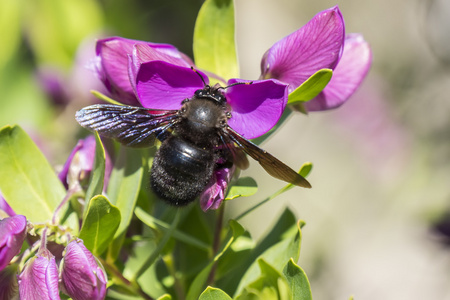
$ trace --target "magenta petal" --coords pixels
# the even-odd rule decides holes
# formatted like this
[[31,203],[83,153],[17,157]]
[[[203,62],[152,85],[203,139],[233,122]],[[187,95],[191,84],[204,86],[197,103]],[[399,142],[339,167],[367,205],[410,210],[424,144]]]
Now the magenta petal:
[[324,68],[328,68],[333,69],[339,61],[341,55],[345,34],[345,29],[343,17],[338,7],[336,6],[319,13],[303,27],[274,44],[265,54],[262,61],[261,66],[262,73],[261,78],[274,78],[290,84],[290,92],[296,88],[317,71]]
[[58,268],[54,257],[48,250],[41,251],[37,256],[28,260],[22,272],[18,277],[20,298],[23,299],[59,300],[58,277]]
[[[271,79],[269,80],[259,80],[255,81],[251,84],[243,84],[230,87],[226,89],[226,94],[227,100],[232,109],[231,113],[232,117],[228,121],[229,126],[248,139],[252,139],[262,135],[271,129],[278,121],[286,106],[288,94],[288,85],[275,80]],[[235,79],[231,79],[227,84],[232,84],[239,81]]]
[[205,190],[200,197],[200,205],[203,211],[207,211],[209,209],[218,209],[223,201],[224,200],[229,181],[230,181],[233,175],[235,170],[234,164],[230,169],[227,168],[215,170],[213,176],[207,186]]
[[343,55],[333,73],[333,77],[321,94],[320,94],[314,99],[306,103],[305,106],[308,111],[318,111],[336,108],[343,104],[358,88],[370,69],[372,58],[372,53],[369,45],[360,34],[351,34],[346,37]]
[[22,215],[17,215],[0,220],[0,271],[8,265],[12,258],[20,252],[21,248],[27,234],[26,230],[27,226],[27,222],[26,218]]
[[65,292],[74,299],[85,300],[97,300],[104,299],[106,295],[106,291],[107,277],[102,267],[100,267],[92,253],[85,247],[82,240],[78,239],[70,242],[66,248],[61,270],[62,286]]
[[182,100],[193,97],[195,91],[204,87],[200,74],[208,84],[208,77],[203,73],[199,71],[193,71],[191,68],[178,66],[162,61],[152,61],[141,64],[137,72],[136,79],[136,90],[139,100],[143,107],[156,109],[173,110],[180,109]]

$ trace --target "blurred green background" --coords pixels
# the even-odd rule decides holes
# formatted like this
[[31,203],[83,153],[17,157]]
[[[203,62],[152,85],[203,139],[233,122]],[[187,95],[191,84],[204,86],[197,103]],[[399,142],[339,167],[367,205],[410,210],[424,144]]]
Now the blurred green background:
[[[338,4],[344,16],[347,32],[361,32],[371,45],[374,55],[372,70],[357,93],[342,107],[334,111],[293,116],[263,147],[295,169],[305,161],[313,161],[314,169],[309,179],[313,186],[311,190],[294,189],[260,208],[241,222],[256,237],[262,235],[287,205],[308,223],[303,231],[303,240],[300,264],[311,280],[313,295],[316,300],[346,299],[352,294],[357,299],[450,299],[450,252],[441,239],[431,228],[450,208],[450,74],[450,1],[444,0],[319,0],[236,0],[237,43],[242,79],[256,79],[259,75],[259,63],[264,52],[276,41],[300,27],[320,11]],[[89,61],[94,55],[95,40],[104,36],[118,35],[128,38],[173,44],[192,58],[192,38],[195,19],[202,1],[88,0],[0,0],[0,125],[19,124],[33,137],[55,168],[62,164],[75,144],[79,128],[73,117],[76,110],[94,101],[88,90],[101,87],[89,70]],[[227,210],[230,216],[241,212],[282,187],[284,183],[273,180],[255,162],[244,174],[256,178],[260,188],[255,196],[230,201]]]

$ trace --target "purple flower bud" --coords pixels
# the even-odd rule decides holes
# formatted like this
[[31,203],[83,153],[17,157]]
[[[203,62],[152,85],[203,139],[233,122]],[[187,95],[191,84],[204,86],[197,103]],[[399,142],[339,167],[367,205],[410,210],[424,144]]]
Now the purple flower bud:
[[16,273],[17,275],[18,265],[16,264],[11,264],[5,268],[1,271],[0,272],[0,299],[18,299],[18,287],[17,278]]
[[215,209],[219,208],[221,204],[225,197],[228,184],[231,179],[233,175],[235,170],[235,165],[231,169],[227,168],[221,169],[216,170],[213,176],[205,190],[200,197],[200,204],[203,211],[207,211],[209,209]]
[[[94,136],[89,136],[84,139],[79,141],[72,151],[58,176],[63,183],[67,190],[69,188],[76,182],[82,182],[87,179],[88,179],[93,167],[95,156],[96,142]],[[105,161],[106,167],[105,171],[104,188],[106,188],[112,168],[111,161],[109,155],[106,153]]]
[[4,269],[15,255],[19,253],[26,235],[26,230],[27,222],[26,218],[22,215],[16,215],[11,217],[0,220],[0,270]]
[[24,299],[54,300],[60,300],[58,285],[58,268],[53,255],[46,249],[42,250],[34,257],[27,261],[23,270],[18,279],[20,299]]
[[75,299],[80,300],[87,300],[104,299],[106,295],[106,288],[107,278],[106,273],[93,255],[84,245],[82,240],[78,239],[70,242],[66,248],[64,258],[62,262],[61,276],[62,282],[61,287],[66,294]]

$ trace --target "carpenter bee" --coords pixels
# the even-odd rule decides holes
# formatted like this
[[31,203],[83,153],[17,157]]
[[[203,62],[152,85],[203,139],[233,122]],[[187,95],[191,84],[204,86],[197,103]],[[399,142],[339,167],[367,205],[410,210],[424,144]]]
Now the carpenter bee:
[[155,155],[150,176],[151,186],[156,195],[171,205],[180,206],[186,205],[195,200],[205,189],[217,169],[222,168],[228,168],[233,165],[245,170],[249,164],[244,152],[260,163],[263,168],[272,176],[279,179],[301,187],[310,188],[310,183],[300,175],[282,162],[241,135],[230,127],[227,122],[231,115],[227,108],[227,101],[221,90],[228,88],[219,85],[211,86],[205,84],[204,88],[196,90],[192,98],[183,100],[180,110],[154,110],[150,108],[108,104],[87,106],[76,113],[76,120],[84,127],[92,131],[96,131],[102,136],[115,139],[125,146],[136,147],[151,147],[158,139],[161,144]]

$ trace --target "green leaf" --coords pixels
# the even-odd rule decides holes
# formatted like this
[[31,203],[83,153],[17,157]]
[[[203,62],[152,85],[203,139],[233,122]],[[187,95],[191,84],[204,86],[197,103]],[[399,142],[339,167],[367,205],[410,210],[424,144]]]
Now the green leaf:
[[96,143],[94,164],[92,169],[89,186],[86,192],[85,200],[88,201],[96,195],[101,195],[103,190],[104,183],[105,167],[105,151],[103,145],[97,132],[95,132]]
[[20,44],[21,38],[21,8],[24,3],[19,0],[5,0],[0,2],[0,45],[3,45],[0,48],[0,70],[2,70],[5,64],[9,61],[11,61],[11,57],[18,53],[17,49]]
[[95,90],[91,90],[90,92],[96,97],[99,99],[104,101],[110,104],[119,105],[124,105],[124,104],[117,101],[105,95],[100,92]]
[[172,300],[172,299],[171,295],[167,294],[165,294],[163,295],[156,300]]
[[66,193],[62,184],[56,175],[54,171],[44,156],[28,135],[18,126],[5,126],[0,131],[0,189],[5,199],[17,214],[22,214],[26,216],[28,220],[34,223],[40,223],[45,222],[51,219],[55,209],[63,199]]
[[313,164],[310,162],[305,162],[300,169],[299,174],[302,176],[306,178],[310,173],[313,167]]
[[193,300],[198,299],[199,296],[204,287],[210,273],[214,265],[228,249],[236,239],[244,233],[245,229],[237,222],[233,220],[230,220],[229,224],[232,234],[224,246],[221,251],[218,252],[214,258],[195,278],[190,287],[187,295],[186,300]]
[[232,300],[232,298],[227,294],[223,291],[217,288],[209,287],[207,287],[205,291],[202,293],[198,299],[201,300]]
[[196,22],[194,31],[193,54],[194,52],[195,63],[198,68],[212,72],[226,80],[230,78],[234,78],[239,77],[239,72],[236,52],[235,39],[234,0],[206,0],[200,10]]
[[331,79],[333,72],[331,69],[321,69],[314,74],[304,82],[296,89],[291,93],[289,95],[288,101],[288,105],[294,105],[299,103],[306,102],[311,100],[315,97],[324,89]]
[[311,288],[307,277],[304,271],[295,263],[293,259],[290,259],[283,270],[283,273],[286,278],[290,288],[294,300],[312,300]]
[[110,201],[118,208],[121,214],[121,220],[120,225],[115,235],[113,244],[108,254],[108,258],[114,261],[119,253],[123,241],[124,235],[133,215],[133,213],[144,173],[143,165],[147,162],[148,149],[137,149],[121,146],[119,152],[118,158],[112,171],[107,190]]
[[247,197],[252,195],[256,193],[258,188],[257,189],[257,184],[255,180],[253,178],[249,177],[241,177],[231,186],[229,190],[225,199],[226,200],[231,200],[240,197]]
[[85,245],[94,255],[99,256],[103,253],[111,242],[114,235],[120,223],[121,218],[120,211],[113,205],[102,195],[95,196],[97,197],[92,198],[89,204],[87,212],[83,221],[79,237],[83,240]]

